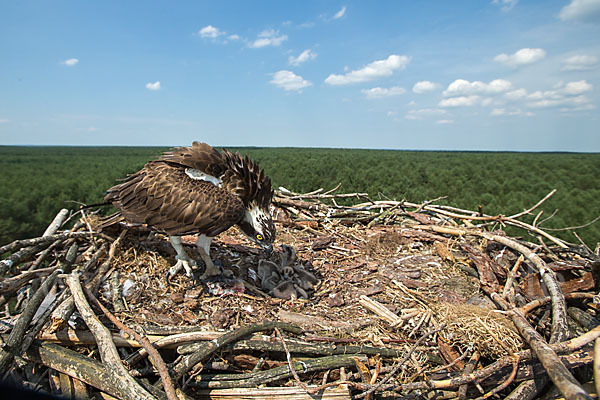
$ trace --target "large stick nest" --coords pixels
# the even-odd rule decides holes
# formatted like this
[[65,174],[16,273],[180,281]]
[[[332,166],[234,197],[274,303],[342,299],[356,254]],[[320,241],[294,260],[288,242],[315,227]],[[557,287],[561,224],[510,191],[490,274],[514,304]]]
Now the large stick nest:
[[[4,248],[10,252],[3,265],[6,282],[0,289],[6,307],[3,320],[5,333],[10,333],[36,289],[34,273],[24,279],[27,269],[46,268],[41,276],[47,276],[53,266],[76,271],[90,290],[98,289],[99,299],[126,325],[141,333],[166,335],[181,332],[205,332],[209,336],[272,320],[301,326],[304,343],[356,344],[398,351],[398,357],[370,357],[352,362],[357,373],[342,377],[338,366],[325,378],[322,372],[302,375],[302,379],[315,384],[337,380],[356,381],[352,393],[359,394],[389,374],[388,380],[375,391],[406,390],[406,386],[429,380],[455,378],[470,358],[490,367],[528,347],[529,339],[524,338],[508,311],[490,299],[498,294],[513,307],[522,307],[530,322],[549,341],[554,334],[546,284],[540,278],[538,261],[497,240],[513,241],[541,257],[542,267],[559,277],[561,292],[574,300],[569,306],[567,336],[575,337],[593,329],[597,305],[591,302],[598,256],[586,246],[569,244],[519,220],[534,208],[513,217],[493,216],[441,206],[390,201],[370,201],[365,194],[337,195],[320,191],[300,195],[281,189],[274,200],[278,250],[268,259],[234,227],[214,239],[210,255],[221,264],[224,276],[204,282],[181,274],[166,282],[167,271],[175,262],[175,253],[164,236],[141,229],[119,226],[97,233],[75,237],[66,233],[60,241]],[[37,339],[75,346],[80,352],[91,343],[64,338],[70,333],[89,330],[79,314],[49,312],[69,295],[58,296],[66,288],[59,278],[47,299],[46,322],[38,318]],[[213,375],[221,369],[226,373],[268,370],[286,364],[282,351],[233,350],[226,348],[201,362]],[[95,232],[97,217],[82,212],[73,231]],[[538,244],[506,237],[501,228],[507,224],[518,226]],[[197,369],[195,377],[184,386],[186,394],[196,396],[207,378]],[[193,246],[196,237],[183,237],[187,252],[199,262],[194,278],[201,276],[203,265]],[[7,369],[15,381],[32,382],[20,363]],[[137,362],[131,370],[156,380],[147,361]],[[64,394],[64,389],[51,380],[37,380],[36,386]],[[160,353],[176,369],[177,355],[166,349]],[[490,375],[487,391],[507,379]],[[338,198],[356,199],[352,206],[337,206]],[[402,353],[407,357],[401,369],[391,367]],[[74,243],[77,253],[70,263],[64,259]],[[124,357],[131,356],[130,344],[121,344]],[[265,271],[276,277],[270,286],[265,281]],[[99,249],[111,243],[111,257]],[[12,355],[36,359],[24,350]],[[89,380],[94,390],[111,391]],[[280,384],[293,379],[288,375],[274,380]],[[503,390],[507,393],[517,384],[508,382]],[[180,343],[178,353],[187,354],[182,347],[191,343]],[[43,362],[54,372],[58,367]],[[478,393],[472,385],[468,393]]]

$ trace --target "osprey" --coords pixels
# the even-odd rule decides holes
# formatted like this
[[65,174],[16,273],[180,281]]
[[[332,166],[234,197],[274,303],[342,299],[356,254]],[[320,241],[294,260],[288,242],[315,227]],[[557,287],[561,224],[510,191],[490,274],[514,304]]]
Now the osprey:
[[193,142],[192,147],[176,148],[149,162],[140,170],[106,192],[104,200],[113,204],[119,211],[110,222],[123,221],[147,225],[155,230],[169,235],[169,239],[177,254],[177,263],[170,268],[167,277],[171,277],[184,268],[188,276],[192,276],[191,266],[195,266],[195,261],[188,256],[181,243],[181,235],[199,234],[196,245],[199,253],[206,266],[203,278],[221,274],[210,258],[210,243],[215,236],[236,224],[254,242],[271,254],[276,231],[269,211],[273,193],[270,180],[255,162],[251,161],[247,156],[243,158],[224,149],[221,153],[205,143]]

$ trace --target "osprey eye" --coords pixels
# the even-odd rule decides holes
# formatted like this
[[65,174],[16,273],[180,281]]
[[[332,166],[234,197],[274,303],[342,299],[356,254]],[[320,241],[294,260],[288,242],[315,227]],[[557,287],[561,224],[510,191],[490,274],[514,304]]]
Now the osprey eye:
[[257,234],[256,237],[259,241],[262,241],[263,240],[263,236],[259,234]]

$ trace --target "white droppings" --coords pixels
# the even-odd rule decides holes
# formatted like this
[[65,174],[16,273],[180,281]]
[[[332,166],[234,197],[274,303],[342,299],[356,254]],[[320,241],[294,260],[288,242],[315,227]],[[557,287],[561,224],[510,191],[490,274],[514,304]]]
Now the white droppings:
[[122,296],[127,298],[128,297],[132,295],[134,291],[133,289],[134,289],[136,285],[134,281],[130,279],[128,279],[123,283]]

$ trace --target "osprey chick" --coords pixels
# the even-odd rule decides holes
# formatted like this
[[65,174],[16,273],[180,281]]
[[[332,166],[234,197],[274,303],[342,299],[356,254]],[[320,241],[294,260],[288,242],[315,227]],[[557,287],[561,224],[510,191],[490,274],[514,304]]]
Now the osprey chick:
[[270,213],[270,206],[273,193],[270,180],[254,161],[223,149],[221,153],[205,143],[194,142],[192,146],[177,148],[148,163],[139,171],[106,192],[104,200],[113,204],[120,211],[110,222],[123,221],[146,224],[154,230],[167,234],[177,254],[177,263],[168,271],[168,277],[177,273],[183,268],[190,277],[195,263],[186,253],[181,243],[181,235],[198,234],[197,248],[207,268],[201,278],[217,275],[221,273],[210,258],[210,243],[215,236],[236,224],[254,242],[270,253],[276,232]]

